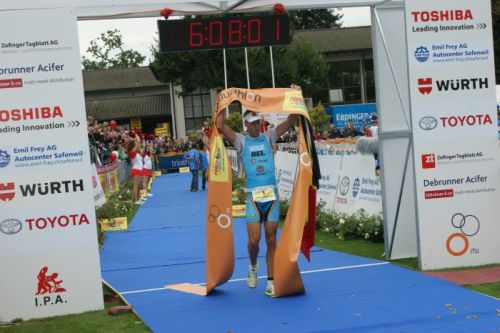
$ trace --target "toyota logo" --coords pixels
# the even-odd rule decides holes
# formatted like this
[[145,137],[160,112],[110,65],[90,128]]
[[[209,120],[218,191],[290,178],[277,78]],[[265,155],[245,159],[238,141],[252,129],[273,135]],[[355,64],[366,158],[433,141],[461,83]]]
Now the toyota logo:
[[344,176],[341,181],[340,184],[340,194],[344,196],[348,193],[350,186],[350,182],[349,178],[350,177]]
[[436,128],[438,124],[438,123],[437,119],[431,116],[427,116],[422,118],[419,120],[419,127],[424,130],[432,130]]
[[0,232],[9,235],[15,234],[21,231],[22,229],[22,224],[19,220],[15,219],[7,219],[0,223]]

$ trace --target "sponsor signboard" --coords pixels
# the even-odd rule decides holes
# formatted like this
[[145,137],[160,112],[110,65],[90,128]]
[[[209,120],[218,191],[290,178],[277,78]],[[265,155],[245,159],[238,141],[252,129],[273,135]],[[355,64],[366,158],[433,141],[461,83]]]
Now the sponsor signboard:
[[370,117],[376,113],[376,103],[367,103],[365,104],[361,104],[339,105],[332,106],[325,108],[325,111],[331,118],[332,123],[336,125],[337,128],[342,129],[351,121],[356,129],[360,129],[364,125],[370,125]]
[[[317,202],[324,202],[324,209],[340,213],[352,214],[356,212],[360,209],[364,209],[369,214],[373,215],[382,213],[382,193],[379,179],[375,175],[375,161],[372,155],[320,155],[318,157],[322,172],[322,176],[317,194]],[[290,200],[294,188],[297,162],[297,154],[278,151],[275,158],[276,176],[278,184],[279,195],[281,200]]]
[[246,215],[246,205],[233,205],[232,208],[232,216],[235,217],[245,217]]
[[337,163],[341,165],[339,172],[332,174],[332,177],[338,176],[338,185],[333,198],[333,211],[351,214],[356,213],[359,209],[363,209],[369,214],[373,215],[382,213],[382,193],[379,179],[375,174],[375,160],[373,155],[363,155],[343,156],[332,155],[334,156],[323,156],[331,161],[338,160]]
[[184,154],[178,154],[180,155],[166,156],[160,156],[159,159],[159,168],[162,170],[177,169],[183,167],[185,167],[189,165],[189,160],[187,160],[184,156]]
[[236,172],[236,173],[239,172],[239,159],[237,151],[234,149],[227,149],[227,155],[231,162],[231,166],[232,170]]
[[142,130],[142,120],[139,118],[134,118],[130,120],[130,128],[134,130]]
[[418,219],[420,265],[422,269],[433,269],[490,264],[500,262],[500,244],[497,239],[500,229],[493,207],[500,201],[498,163],[497,116],[495,110],[495,80],[492,38],[490,1],[438,0],[430,2],[407,0],[405,6],[408,63],[414,150],[414,162]]
[[[101,309],[103,305],[94,205],[93,185],[85,121],[85,110],[76,17],[70,10],[0,11],[0,28],[8,33],[0,36],[0,89],[2,96],[0,103],[0,240],[0,260],[3,272],[0,287],[0,321],[46,317]],[[26,17],[36,17],[44,23],[33,29],[25,24]]]
[[278,187],[278,193],[280,200],[290,200],[291,198],[295,182],[296,171],[297,167],[298,155],[284,152],[280,151],[277,151],[275,157],[275,170]]
[[97,171],[95,164],[92,164],[92,181],[94,200],[95,207],[99,207],[105,204],[106,202],[106,198],[105,193],[101,184],[100,178]]
[[116,231],[127,230],[128,226],[128,221],[127,217],[117,217],[119,218],[105,219],[99,221],[99,222],[101,226],[101,230],[104,231]]
[[107,196],[108,196],[115,192],[119,191],[119,186],[120,186],[118,174],[118,167],[119,163],[115,161],[113,163],[101,166],[97,166],[96,168],[102,188]]

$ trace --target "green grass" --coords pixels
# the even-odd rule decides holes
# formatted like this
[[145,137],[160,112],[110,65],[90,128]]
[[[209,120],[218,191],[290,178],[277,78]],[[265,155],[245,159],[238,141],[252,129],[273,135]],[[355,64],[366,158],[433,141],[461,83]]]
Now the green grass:
[[369,242],[364,240],[359,239],[349,240],[340,240],[326,233],[321,231],[316,231],[316,238],[315,245],[323,248],[352,254],[356,255],[380,260],[384,259],[383,255],[384,253],[384,244],[382,243]]
[[[384,243],[372,242],[361,239],[345,240],[340,240],[322,231],[316,231],[316,245],[323,248],[369,258],[380,260],[386,260],[384,256],[385,252]],[[414,270],[418,270],[418,263],[417,258],[409,258],[405,259],[391,260],[391,262],[400,266]]]
[[465,287],[469,289],[471,289],[484,294],[492,296],[498,299],[500,299],[500,282],[495,283],[478,285],[466,285]]
[[[63,332],[80,333],[140,333],[151,332],[145,324],[133,313],[129,313],[113,316],[108,314],[106,310],[110,307],[114,306],[123,305],[120,301],[113,301],[115,302],[105,303],[105,310],[86,312],[81,314],[77,314],[31,320],[27,321],[15,321],[10,326],[0,324],[0,333],[59,333]],[[113,294],[110,290],[103,286],[103,292],[106,294]]]

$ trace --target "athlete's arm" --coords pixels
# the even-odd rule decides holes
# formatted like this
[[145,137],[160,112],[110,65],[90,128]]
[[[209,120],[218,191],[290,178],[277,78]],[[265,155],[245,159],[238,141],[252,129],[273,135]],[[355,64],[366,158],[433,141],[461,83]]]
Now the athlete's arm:
[[[297,118],[297,114],[290,114],[285,122],[284,122],[280,124],[276,127],[277,136],[279,137],[285,133],[289,128],[293,126]],[[300,86],[292,83],[290,87],[290,88],[298,90],[302,90]]]
[[283,122],[276,127],[276,132],[278,137],[279,137],[285,133],[289,128],[293,126],[297,117],[297,115],[295,114],[290,114],[287,119],[287,120]]
[[216,123],[218,131],[227,139],[232,143],[233,143],[236,138],[236,134],[230,127],[225,124],[225,111],[221,112],[220,113],[217,119]]

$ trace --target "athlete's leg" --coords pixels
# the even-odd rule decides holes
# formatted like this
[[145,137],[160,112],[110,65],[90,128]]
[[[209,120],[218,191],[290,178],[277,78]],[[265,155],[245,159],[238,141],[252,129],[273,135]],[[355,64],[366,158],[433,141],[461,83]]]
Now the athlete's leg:
[[278,222],[265,222],[264,225],[266,241],[267,249],[266,259],[267,263],[267,272],[268,278],[274,278],[274,257],[276,249],[276,237],[278,226]]
[[259,222],[253,222],[251,223],[247,223],[248,243],[247,249],[249,254],[250,260],[252,266],[256,265],[257,261],[257,258],[259,250],[259,245],[261,234],[261,223]]

